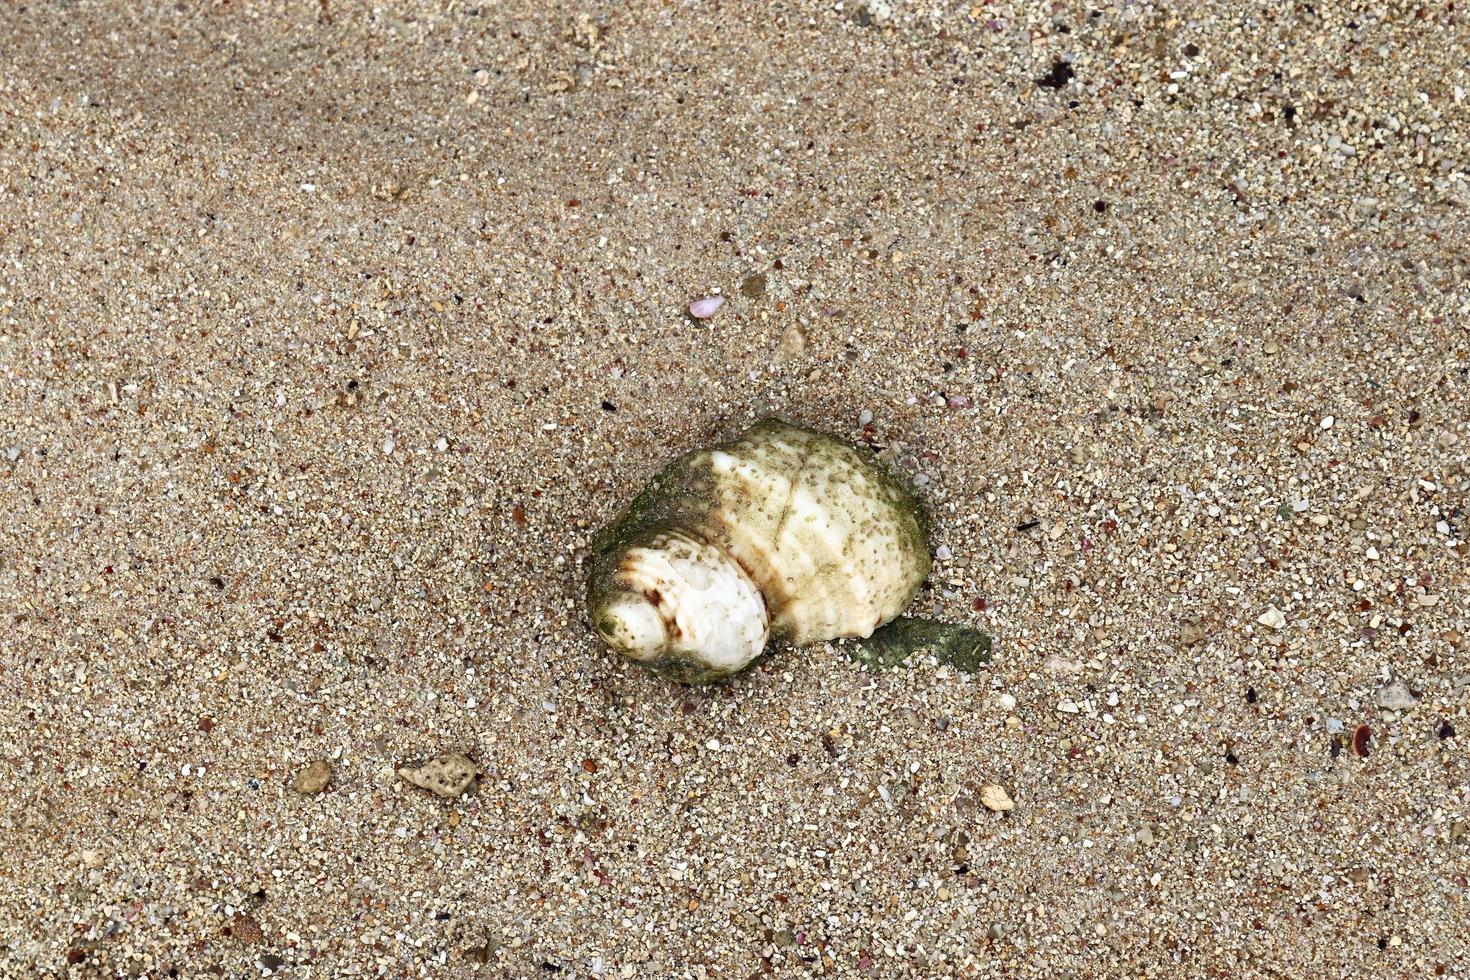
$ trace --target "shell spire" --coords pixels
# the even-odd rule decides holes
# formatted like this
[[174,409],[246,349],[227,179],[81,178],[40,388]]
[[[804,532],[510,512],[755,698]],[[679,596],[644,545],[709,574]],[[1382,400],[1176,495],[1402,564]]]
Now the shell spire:
[[608,645],[624,656],[686,683],[705,683],[733,674],[757,660],[773,638],[801,644],[847,637],[865,638],[898,615],[912,600],[931,567],[922,511],[910,491],[880,468],[870,453],[778,419],[755,424],[731,442],[685,455],[666,467],[594,544],[588,599],[592,625]]

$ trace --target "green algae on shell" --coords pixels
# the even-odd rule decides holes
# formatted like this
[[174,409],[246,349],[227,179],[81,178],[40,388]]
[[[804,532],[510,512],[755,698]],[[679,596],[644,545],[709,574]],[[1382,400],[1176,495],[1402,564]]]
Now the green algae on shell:
[[684,683],[707,683],[744,669],[759,658],[773,639],[800,644],[846,637],[865,637],[900,613],[911,601],[930,570],[926,519],[910,489],[883,470],[871,453],[809,429],[772,418],[755,425],[730,442],[685,455],[667,466],[594,541],[588,595],[590,622],[601,637],[618,653]]

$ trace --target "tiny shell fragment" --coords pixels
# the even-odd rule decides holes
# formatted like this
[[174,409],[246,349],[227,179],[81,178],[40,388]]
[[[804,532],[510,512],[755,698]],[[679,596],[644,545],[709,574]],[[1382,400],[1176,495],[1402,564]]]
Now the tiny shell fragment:
[[991,811],[1004,812],[1014,809],[1014,803],[1004,788],[996,784],[985,784],[980,791],[980,799],[983,805]]
[[1268,607],[1264,613],[1257,620],[1257,622],[1274,630],[1282,630],[1286,625],[1286,619],[1283,613],[1273,605]]
[[1365,759],[1370,753],[1370,742],[1373,732],[1370,726],[1361,724],[1355,729],[1351,744],[1351,749],[1354,756]]
[[417,768],[404,767],[398,770],[398,775],[409,783],[431,791],[445,798],[459,797],[473,781],[478,771],[476,764],[464,755],[456,753],[442,755]]
[[706,319],[711,317],[725,304],[725,296],[713,296],[704,298],[691,302],[688,308],[690,315],[698,319]]

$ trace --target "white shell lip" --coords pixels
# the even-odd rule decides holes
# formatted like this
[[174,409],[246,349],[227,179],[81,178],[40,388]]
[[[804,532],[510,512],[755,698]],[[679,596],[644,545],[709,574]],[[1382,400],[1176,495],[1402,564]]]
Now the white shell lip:
[[744,570],[715,547],[683,536],[665,535],[644,546],[628,549],[615,578],[622,591],[598,613],[598,629],[610,645],[632,659],[645,661],[673,655],[719,672],[735,672],[758,657],[769,641],[769,623],[763,596]]
[[632,659],[646,660],[651,658],[667,641],[667,630],[657,607],[641,594],[624,593],[609,603],[601,613],[597,626],[598,632],[607,644]]

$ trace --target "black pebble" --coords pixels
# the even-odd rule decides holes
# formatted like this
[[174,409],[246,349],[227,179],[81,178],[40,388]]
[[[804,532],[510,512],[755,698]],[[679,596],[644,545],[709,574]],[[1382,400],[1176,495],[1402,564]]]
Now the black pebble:
[[1038,86],[1060,90],[1075,77],[1075,72],[1069,63],[1058,58],[1053,63],[1048,73],[1035,81]]

